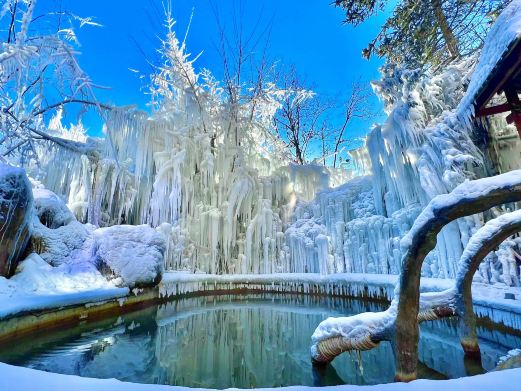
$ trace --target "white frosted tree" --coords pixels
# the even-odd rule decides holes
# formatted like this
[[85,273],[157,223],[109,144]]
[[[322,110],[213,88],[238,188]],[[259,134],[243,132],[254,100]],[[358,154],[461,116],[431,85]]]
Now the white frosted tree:
[[8,25],[6,40],[0,44],[0,159],[5,160],[16,161],[24,163],[32,159],[38,160],[37,145],[42,142],[51,142],[65,148],[79,152],[84,152],[79,144],[52,135],[48,130],[47,121],[55,112],[71,105],[79,105],[83,110],[92,106],[101,112],[111,108],[98,102],[93,91],[96,87],[79,65],[77,59],[77,48],[79,44],[74,30],[74,26],[99,25],[90,18],[82,18],[65,11],[35,15],[36,0],[6,0],[0,11],[0,22]]

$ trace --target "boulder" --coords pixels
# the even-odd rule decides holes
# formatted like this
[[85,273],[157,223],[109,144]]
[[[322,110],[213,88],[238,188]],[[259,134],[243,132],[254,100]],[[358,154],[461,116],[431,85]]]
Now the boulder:
[[94,227],[82,224],[78,222],[63,200],[61,200],[54,192],[44,189],[33,189],[34,203],[33,227],[30,245],[30,249],[41,256],[46,262],[53,266],[59,266],[63,264],[74,262],[75,263],[87,262],[90,260],[92,243],[92,233]]
[[34,209],[32,225],[32,233],[30,250],[36,253],[49,264],[56,267],[64,265],[71,267],[87,266],[94,267],[108,280],[121,287],[138,288],[156,286],[162,278],[165,247],[165,241],[161,234],[147,225],[137,226],[121,225],[97,229],[92,225],[79,223],[62,199],[51,191],[44,189],[34,189]]
[[165,244],[163,236],[152,228],[146,225],[135,226],[125,225],[120,225],[104,228],[100,228],[94,231],[94,262],[99,271],[106,277],[120,287],[138,288],[149,287],[157,285],[161,279],[163,271]]
[[0,163],[0,276],[9,277],[13,275],[20,258],[24,255],[31,233],[32,202],[33,202],[31,187],[30,183],[23,169],[14,167]]
[[51,229],[56,229],[62,226],[64,226],[76,220],[76,219],[65,203],[56,194],[51,191],[46,189],[39,188],[37,189],[33,189],[33,201],[35,212],[41,224]]

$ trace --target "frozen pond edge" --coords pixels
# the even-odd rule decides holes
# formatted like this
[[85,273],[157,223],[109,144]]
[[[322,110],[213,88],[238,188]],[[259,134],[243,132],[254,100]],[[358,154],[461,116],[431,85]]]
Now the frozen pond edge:
[[[26,297],[20,302],[0,297],[0,327],[0,341],[11,335],[24,335],[24,328],[27,335],[39,328],[40,323],[61,321],[67,319],[77,322],[90,317],[102,317],[107,312],[128,311],[135,307],[154,301],[165,300],[179,296],[201,293],[254,291],[286,293],[319,294],[333,296],[367,297],[390,300],[398,276],[391,275],[337,274],[323,276],[316,274],[222,275],[214,275],[174,272],[165,274],[158,288],[153,289],[128,291],[124,289],[116,289],[94,295],[93,290],[66,294]],[[0,388],[12,390],[26,389],[26,378],[41,384],[40,390],[53,390],[68,384],[79,390],[96,388],[100,390],[108,389],[145,390],[164,386],[125,383],[114,380],[90,379],[54,374],[0,364]],[[476,284],[473,288],[476,314],[515,329],[521,329],[521,289]],[[474,385],[480,390],[495,390],[503,382],[507,386],[521,381],[521,368],[498,374],[492,372],[482,376],[449,380],[442,385],[437,381],[419,380],[409,384],[397,383],[373,386],[362,386],[366,389],[391,390],[397,389],[428,390],[442,386],[449,390],[464,390]],[[422,290],[436,291],[448,288],[453,280],[445,280],[426,278],[422,280]],[[360,386],[338,386],[334,388],[347,390],[360,390]],[[506,291],[514,295],[515,300],[503,298]],[[288,389],[306,389],[312,387],[284,387]]]

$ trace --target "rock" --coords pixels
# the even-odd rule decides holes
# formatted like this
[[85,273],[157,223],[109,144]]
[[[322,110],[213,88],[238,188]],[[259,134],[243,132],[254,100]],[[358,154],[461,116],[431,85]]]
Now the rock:
[[44,189],[33,189],[35,214],[33,217],[33,230],[30,245],[30,249],[38,254],[48,263],[53,266],[59,266],[65,263],[73,262],[77,263],[89,261],[92,253],[92,233],[94,227],[79,223],[66,205],[56,194],[51,191]]
[[75,217],[64,202],[56,194],[49,190],[45,189],[33,189],[34,208],[40,222],[45,226],[51,229],[55,229],[68,224],[77,219]]
[[101,228],[94,231],[95,250],[94,261],[98,269],[103,275],[111,280],[117,285],[122,287],[137,288],[156,286],[162,278],[165,248],[165,241],[161,234],[147,225],[134,226],[124,225]]
[[5,165],[0,163],[0,276],[9,277],[13,275],[20,258],[24,255],[31,233],[31,219],[33,198],[30,183],[23,169]]
[[496,370],[503,370],[517,368],[521,368],[521,349],[513,349],[508,352],[505,356],[501,357],[495,369]]

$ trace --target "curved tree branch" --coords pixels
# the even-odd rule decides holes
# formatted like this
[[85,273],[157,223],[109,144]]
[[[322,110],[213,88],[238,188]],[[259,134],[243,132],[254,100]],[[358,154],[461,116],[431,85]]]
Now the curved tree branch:
[[511,236],[521,231],[521,210],[502,215],[490,221],[473,235],[465,249],[460,260],[455,287],[458,294],[456,304],[456,309],[457,313],[460,317],[460,341],[466,355],[476,357],[480,357],[480,351],[476,331],[476,318],[473,310],[472,295],[471,289],[473,277],[478,269],[480,264],[486,256],[503,242]]
[[320,324],[313,336],[312,357],[315,362],[328,362],[344,351],[355,349],[361,350],[372,349],[379,341],[396,339],[397,355],[397,370],[396,379],[401,380],[412,380],[416,375],[418,334],[418,323],[424,320],[431,320],[453,315],[461,315],[468,326],[462,333],[462,345],[471,348],[476,345],[473,341],[473,317],[471,291],[472,278],[482,259],[502,241],[521,229],[521,212],[515,212],[504,215],[490,221],[475,234],[468,244],[458,265],[457,281],[454,288],[441,292],[419,294],[420,272],[424,258],[436,246],[436,237],[442,227],[457,218],[481,212],[498,205],[521,200],[521,169],[499,176],[467,182],[459,186],[449,194],[435,197],[416,220],[410,232],[402,241],[402,246],[408,247],[403,259],[403,266],[393,301],[386,311],[379,313],[367,313],[340,319],[330,318]]
[[396,379],[406,381],[416,379],[419,331],[417,322],[410,321],[418,316],[419,306],[421,267],[426,256],[435,247],[438,234],[445,225],[459,218],[483,212],[495,206],[521,200],[521,170],[517,170],[502,175],[466,182],[457,187],[449,194],[437,196],[432,200],[416,220],[413,226],[401,243],[402,247],[408,247],[402,259],[402,268],[396,292],[398,299],[398,310],[396,322],[396,346],[397,350],[396,363]]

